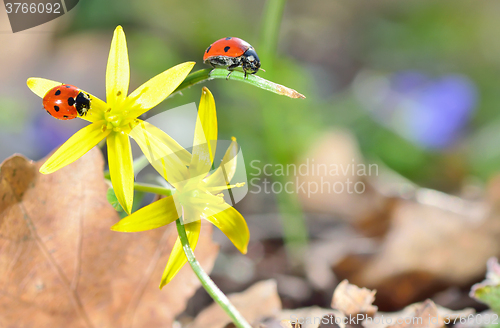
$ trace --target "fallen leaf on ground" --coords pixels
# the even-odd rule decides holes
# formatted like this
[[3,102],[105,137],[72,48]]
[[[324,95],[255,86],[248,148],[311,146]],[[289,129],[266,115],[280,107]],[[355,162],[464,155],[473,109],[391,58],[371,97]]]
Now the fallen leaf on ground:
[[331,307],[340,311],[347,315],[365,314],[368,316],[373,316],[377,310],[377,307],[372,305],[375,299],[376,291],[372,291],[366,288],[360,288],[356,285],[350,284],[347,280],[343,280],[336,288],[334,292]]
[[432,328],[438,328],[444,326],[444,322],[443,317],[439,316],[437,308],[435,304],[430,300],[426,300],[426,301],[415,306],[414,307],[413,313],[401,317],[395,320],[399,320],[402,322],[388,326],[388,328],[417,328],[421,327]]
[[468,308],[458,311],[453,311],[437,305],[432,300],[427,300],[420,303],[415,303],[406,307],[402,310],[397,312],[377,312],[372,319],[365,320],[363,324],[365,328],[423,328],[436,328],[444,326],[445,323],[457,319],[468,316],[476,312],[472,309]]
[[293,323],[289,320],[282,320],[280,323],[281,327],[286,328],[302,328],[300,324],[298,323]]
[[[347,283],[347,281],[343,281],[337,288],[334,293],[341,294],[353,295],[362,302],[353,301],[349,296],[334,297],[335,301],[333,302],[335,309],[325,309],[318,307],[311,307],[288,310],[284,310],[265,323],[267,328],[275,328],[277,323],[281,320],[282,326],[287,327],[286,324],[300,324],[302,328],[436,328],[443,327],[445,323],[459,322],[459,318],[467,318],[476,312],[472,309],[468,308],[458,311],[453,311],[437,305],[432,300],[427,300],[421,303],[416,303],[409,306],[398,312],[377,312],[376,307],[372,308],[374,292]],[[369,308],[368,313],[372,313],[372,316],[362,313],[355,309],[364,309]],[[354,314],[346,314],[337,309],[344,308],[345,311],[351,312]],[[364,303],[364,307],[359,305]]]
[[335,310],[321,308],[317,306],[312,306],[312,307],[293,309],[285,309],[278,314],[275,318],[278,320],[288,320],[292,323],[297,323],[301,325],[301,328],[318,328],[322,318],[331,314],[338,316],[342,316],[340,312]]
[[365,316],[358,317],[358,315],[349,315],[335,316],[334,314],[330,314],[325,316],[321,319],[321,323],[317,328],[364,328],[362,324],[363,320],[364,320]]
[[[34,163],[21,156],[12,156],[2,164],[0,174],[0,290],[0,327],[49,327],[53,328],[66,327],[171,327],[176,315],[183,311],[187,301],[200,285],[188,266],[184,267],[174,280],[162,290],[158,288],[161,276],[177,234],[173,225],[168,228],[130,234],[113,232],[109,228],[120,219],[106,199],[107,186],[103,177],[103,160],[100,151],[96,148],[74,163],[50,175],[43,175],[37,172],[43,161]],[[209,225],[203,227],[197,250],[197,257],[205,268],[211,269],[219,249],[211,240],[211,229]]]
[[[402,307],[431,296],[437,291],[443,290],[450,286],[465,286],[475,281],[483,274],[485,261],[492,256],[500,256],[500,195],[500,178],[493,179],[483,197],[470,200],[433,190],[418,187],[383,165],[373,166],[370,175],[369,168],[371,163],[364,160],[354,137],[348,132],[337,130],[321,136],[316,144],[306,156],[298,180],[305,183],[306,191],[300,195],[304,208],[310,212],[331,214],[322,216],[331,222],[339,217],[356,229],[365,244],[367,238],[371,240],[370,250],[362,249],[351,249],[339,256],[336,249],[325,252],[329,245],[325,243],[312,249],[327,255],[318,258],[308,271],[308,276],[319,288],[329,288],[336,278],[327,271],[332,267],[337,279],[347,279],[354,284],[377,290],[377,306],[387,310]],[[353,188],[355,183],[362,184],[367,188],[361,193],[343,191],[339,193],[331,190],[336,184],[339,189],[349,186]]]
[[[463,286],[475,280],[484,271],[484,263],[489,257],[500,253],[500,245],[498,241],[500,234],[500,226],[499,213],[492,204],[485,201],[472,202],[431,190],[419,189],[414,200],[399,200],[391,214],[391,227],[380,244],[378,252],[353,270],[346,276],[334,269],[343,278],[347,278],[353,283],[377,290],[378,304],[393,307],[400,307],[430,296],[437,291],[453,285]],[[350,254],[335,266],[340,267],[352,257],[357,258],[355,254]]]
[[[258,282],[243,292],[229,295],[228,297],[231,302],[251,325],[258,326],[260,321],[267,317],[272,317],[278,314],[281,309],[281,301],[278,295],[276,282],[272,280]],[[218,305],[214,303],[201,312],[196,318],[188,327],[191,328],[220,328],[224,327],[232,321],[229,317]]]

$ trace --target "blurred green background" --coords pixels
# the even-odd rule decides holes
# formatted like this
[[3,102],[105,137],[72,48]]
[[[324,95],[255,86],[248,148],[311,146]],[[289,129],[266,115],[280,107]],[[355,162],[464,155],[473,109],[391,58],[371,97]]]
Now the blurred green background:
[[[263,78],[288,86],[306,95],[307,99],[289,99],[239,82],[216,80],[194,86],[166,100],[147,116],[198,100],[203,86],[207,86],[215,96],[219,122],[219,138],[228,140],[234,135],[243,149],[248,173],[252,174],[250,162],[290,164],[300,162],[328,131],[341,129],[355,136],[365,161],[388,168],[418,185],[458,195],[466,184],[485,185],[500,169],[500,93],[497,89],[500,72],[500,3],[494,0],[477,2],[461,0],[351,1],[326,0],[271,2],[285,7],[266,22],[267,2],[263,0],[178,1],[166,0],[81,0],[76,9],[47,24],[12,35],[5,11],[0,13],[0,161],[17,152],[35,160],[45,156],[86,123],[81,120],[57,121],[44,112],[41,100],[26,87],[27,77],[38,76],[75,85],[101,98],[105,99],[105,69],[112,34],[117,25],[122,25],[126,33],[131,67],[131,90],[168,68],[185,61],[197,61],[196,70],[208,67],[202,63],[203,52],[215,40],[229,36],[238,36],[254,46],[266,71],[257,73]],[[272,196],[260,195],[260,201],[249,193],[241,210],[250,225],[257,221],[254,216],[279,211],[290,224],[281,225],[292,243],[306,234],[297,195],[278,195],[278,207]],[[242,272],[237,272],[235,280],[247,281]],[[252,235],[260,236],[251,226]],[[274,226],[276,220],[265,223]],[[273,26],[279,30],[275,36]]]
[[[473,2],[467,1],[318,1],[287,1],[284,9],[275,56],[266,52],[261,59],[266,72],[259,72],[260,76],[296,89],[308,97],[304,100],[294,100],[268,93],[245,84],[218,80],[205,83],[214,93],[218,107],[221,138],[237,136],[248,160],[295,162],[322,132],[336,126],[346,127],[355,133],[365,156],[380,161],[418,184],[450,192],[459,187],[464,178],[472,176],[485,180],[498,170],[500,131],[499,110],[500,94],[496,89],[500,64],[500,42],[495,34],[500,24],[500,4],[494,1]],[[27,77],[36,75],[77,85],[99,96],[103,97],[106,56],[113,29],[119,24],[123,26],[128,38],[132,76],[131,89],[167,68],[184,61],[193,60],[198,63],[195,69],[203,68],[202,53],[211,42],[226,36],[237,36],[250,42],[257,50],[267,32],[263,27],[264,1],[209,1],[190,3],[175,1],[113,1],[82,0],[76,8],[60,19],[18,34],[10,35],[6,14],[2,14],[3,45],[10,45],[1,49],[0,132],[1,141],[0,156],[3,160],[14,152],[21,152],[34,159],[39,159],[67,138],[83,122],[59,122],[48,117],[41,108],[41,101],[27,90],[24,83]],[[156,110],[163,110],[200,99],[200,84],[162,103]]]

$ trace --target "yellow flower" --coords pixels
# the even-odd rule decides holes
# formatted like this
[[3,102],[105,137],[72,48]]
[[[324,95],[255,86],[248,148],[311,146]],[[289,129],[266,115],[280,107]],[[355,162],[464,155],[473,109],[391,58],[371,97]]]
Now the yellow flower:
[[[234,137],[224,156],[220,165],[211,175],[207,176],[211,169],[216,148],[217,136],[217,123],[215,103],[212,95],[207,88],[203,88],[195,131],[194,142],[191,160],[188,169],[174,152],[162,158],[153,159],[151,163],[165,179],[168,172],[168,182],[175,187],[175,193],[171,196],[159,200],[137,211],[115,224],[111,229],[116,231],[127,232],[135,232],[153,229],[169,224],[181,218],[187,233],[190,245],[194,250],[199,237],[202,218],[207,220],[219,228],[233,243],[242,253],[246,253],[249,240],[249,231],[246,223],[241,214],[230,205],[224,201],[223,196],[220,192],[230,188],[239,187],[244,184],[228,185],[236,171],[238,146]],[[187,261],[179,237],[175,244],[162,277],[160,288],[169,283]]]
[[[133,201],[133,186],[134,182],[133,161],[129,134],[134,127],[141,123],[142,133],[148,137],[150,144],[141,144],[142,139],[137,141],[142,150],[146,149],[158,156],[162,155],[162,151],[168,149],[177,153],[181,161],[189,164],[190,154],[186,151],[174,140],[162,131],[136,118],[157,105],[173,92],[189,73],[195,62],[186,62],[169,69],[149,80],[127,96],[129,86],[130,72],[126,39],[122,27],[118,26],[115,30],[112,41],[106,71],[106,102],[90,94],[91,102],[91,108],[87,115],[80,118],[92,123],[80,130],[67,140],[40,168],[40,173],[47,174],[54,172],[78,159],[105,138],[107,139],[109,169],[113,186],[118,200],[127,213],[131,212]],[[28,87],[37,95],[43,98],[50,89],[63,83],[40,78],[29,78],[27,82]]]

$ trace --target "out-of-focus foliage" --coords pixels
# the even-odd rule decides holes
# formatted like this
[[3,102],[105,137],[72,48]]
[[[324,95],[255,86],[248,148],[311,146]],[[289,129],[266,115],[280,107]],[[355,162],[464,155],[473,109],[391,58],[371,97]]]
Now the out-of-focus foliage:
[[[414,255],[426,255],[413,241],[429,243],[423,236],[439,244],[442,254],[433,249],[431,255],[456,262],[458,269],[449,271],[444,260],[424,260],[440,269],[432,277],[459,286],[478,276],[482,266],[465,260],[459,244],[468,251],[466,256],[483,264],[484,259],[497,254],[496,210],[498,195],[496,184],[488,189],[483,187],[500,170],[500,94],[498,90],[500,67],[500,5],[499,1],[435,0],[348,0],[286,1],[275,57],[262,53],[262,22],[266,0],[232,0],[187,2],[168,0],[83,0],[68,14],[25,33],[11,34],[5,13],[0,9],[0,32],[0,44],[10,45],[0,50],[0,161],[16,151],[34,159],[41,159],[85,124],[81,120],[57,121],[44,113],[41,102],[24,85],[29,76],[40,76],[73,84],[104,99],[106,61],[113,29],[119,24],[126,30],[131,68],[131,91],[147,79],[181,62],[197,61],[193,71],[209,67],[202,63],[203,51],[215,40],[228,36],[237,36],[251,43],[261,56],[263,70],[258,76],[290,87],[305,95],[306,99],[291,99],[233,81],[216,80],[197,85],[171,97],[150,112],[148,116],[197,100],[202,86],[209,87],[217,102],[219,139],[237,138],[244,153],[248,175],[257,176],[255,165],[304,163],[306,154],[314,154],[318,163],[350,164],[357,160],[377,164],[381,173],[389,168],[418,185],[462,196],[468,191],[481,202],[475,206],[464,199],[426,192],[429,203],[420,204],[421,199],[407,200],[405,195],[387,195],[375,187],[360,195],[324,194],[290,201],[294,206],[278,206],[285,223],[289,223],[290,212],[299,212],[301,205],[310,213],[326,213],[327,219],[356,217],[389,229],[399,228],[397,220],[408,220],[409,226],[389,250],[402,251],[400,257],[391,257],[392,263],[399,265]],[[218,271],[243,281],[265,278],[269,268],[286,268],[289,263],[282,248],[273,253],[261,246],[249,249],[248,257],[221,258],[233,268]],[[282,238],[283,229],[274,235],[274,223],[279,222],[272,198],[286,197],[286,193],[250,195],[241,204],[254,238]],[[324,290],[334,286],[331,262],[322,265],[328,279],[317,279]],[[327,255],[333,254],[331,245],[345,244],[352,239],[356,246],[365,238],[329,238]],[[375,177],[325,176],[333,184],[349,177],[375,186]],[[312,236],[329,231],[312,219],[307,226]],[[320,265],[320,250],[312,247],[310,259]],[[433,223],[416,236],[414,223]],[[412,281],[412,294],[424,290],[425,284]],[[411,261],[411,270],[425,267],[420,259]],[[398,287],[389,274],[387,289]],[[312,301],[306,292],[293,299]],[[464,279],[459,281],[450,279],[451,272]],[[378,289],[378,301],[383,300],[383,289]],[[380,267],[387,268],[387,261],[381,257]],[[147,182],[159,183],[151,173]],[[450,218],[442,214],[452,209]],[[472,235],[478,242],[468,243]],[[400,296],[398,306],[406,304]],[[437,204],[444,208],[431,209]],[[480,188],[462,188],[472,185]]]
[[[248,160],[273,158],[283,162],[294,162],[303,155],[318,134],[335,126],[344,126],[355,132],[367,159],[381,162],[419,184],[447,191],[457,190],[465,178],[472,176],[486,179],[497,171],[500,158],[500,117],[497,108],[500,96],[496,89],[500,64],[500,42],[495,34],[500,24],[499,4],[494,1],[475,2],[463,1],[337,1],[317,0],[314,4],[293,0],[286,3],[276,56],[270,68],[263,58],[262,66],[268,71],[257,73],[262,77],[291,87],[306,95],[307,99],[298,101],[284,98],[242,84],[218,80],[206,83],[213,91],[220,108],[219,117],[222,137],[237,136]],[[44,45],[32,50],[31,64],[43,73],[50,68],[53,78],[60,78],[69,67],[78,72],[78,67],[94,68],[97,73],[104,67],[110,33],[120,23],[129,35],[130,59],[133,68],[131,87],[170,66],[189,60],[197,61],[196,69],[203,68],[202,53],[211,42],[225,36],[238,36],[248,41],[259,51],[259,40],[264,1],[205,1],[190,5],[177,1],[111,1],[87,0],[81,2],[71,13],[54,22],[53,34],[44,37]],[[1,130],[2,140],[16,140],[30,157],[40,157],[65,140],[72,124],[46,122],[49,118],[39,114],[41,108],[26,108],[23,100],[14,100],[6,92],[11,89],[1,86],[0,101],[1,125],[10,127]],[[175,107],[195,99],[200,88],[194,87],[162,104],[157,111]],[[74,74],[74,83],[81,82],[83,88],[104,82],[104,76],[86,73]],[[265,132],[262,110],[275,112],[272,133]],[[12,152],[13,146],[1,145],[0,154],[4,159]],[[273,148],[273,143],[289,145]]]
[[494,311],[498,314],[500,313],[500,265],[497,258],[490,258],[487,264],[488,269],[486,277],[486,280],[473,286],[470,293],[470,296],[486,304]]

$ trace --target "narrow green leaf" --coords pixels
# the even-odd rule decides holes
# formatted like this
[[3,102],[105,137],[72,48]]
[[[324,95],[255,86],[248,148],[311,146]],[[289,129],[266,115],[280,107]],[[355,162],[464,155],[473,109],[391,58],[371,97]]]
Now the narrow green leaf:
[[291,98],[297,98],[304,99],[306,97],[295,90],[287,87],[264,79],[256,75],[250,74],[245,78],[244,73],[239,71],[232,71],[228,78],[229,71],[225,68],[218,68],[214,69],[205,69],[194,72],[188,75],[186,78],[178,87],[174,92],[175,93],[182,91],[184,89],[201,82],[216,79],[223,79],[239,81],[247,83],[259,88],[281,95],[287,96]]

